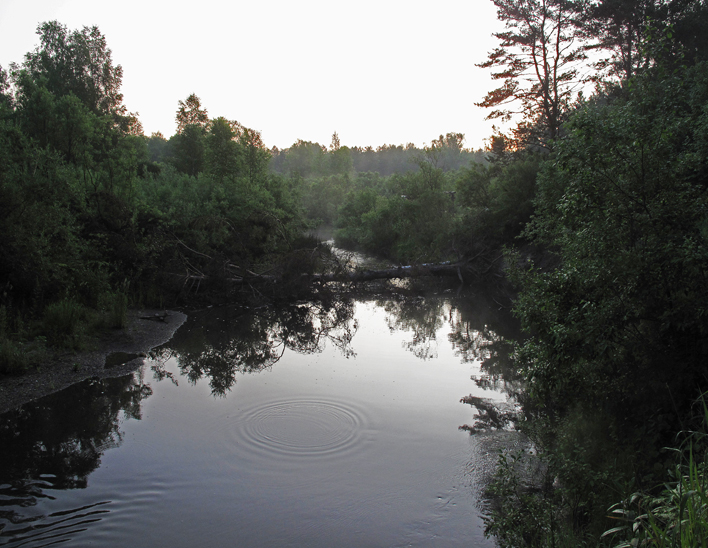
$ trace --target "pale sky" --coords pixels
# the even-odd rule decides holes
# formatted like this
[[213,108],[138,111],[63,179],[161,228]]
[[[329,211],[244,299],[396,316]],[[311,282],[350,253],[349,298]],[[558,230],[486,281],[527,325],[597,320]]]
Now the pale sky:
[[493,86],[488,71],[476,67],[496,44],[490,33],[502,29],[491,0],[439,0],[433,1],[367,0],[340,2],[335,0],[245,1],[126,0],[120,3],[97,0],[0,0],[0,64],[5,68],[38,45],[37,24],[56,19],[71,30],[96,24],[107,39],[114,63],[122,65],[124,103],[130,111],[137,112],[147,135],[160,130],[167,138],[175,133],[175,114],[179,101],[196,92],[211,117],[223,116],[262,132],[265,145],[286,148],[299,139],[330,145],[332,132],[338,132],[342,145],[357,146],[413,143],[420,146],[447,132],[465,133],[467,148],[480,148],[492,132],[492,122],[484,120],[486,111],[475,106]]

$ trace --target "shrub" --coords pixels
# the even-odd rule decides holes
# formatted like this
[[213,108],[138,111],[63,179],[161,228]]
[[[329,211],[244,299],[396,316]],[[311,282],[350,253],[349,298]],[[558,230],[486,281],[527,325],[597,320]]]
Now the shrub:
[[50,304],[45,308],[43,318],[43,329],[49,339],[50,343],[55,346],[73,349],[78,349],[82,347],[86,315],[86,310],[80,303],[68,298],[66,298],[60,301]]
[[19,344],[0,334],[0,374],[9,375],[18,374],[24,372],[29,366],[29,361],[27,356]]
[[111,328],[121,329],[125,327],[127,323],[127,319],[128,299],[126,294],[122,292],[112,292],[103,294],[99,299],[99,309],[103,314],[105,325]]

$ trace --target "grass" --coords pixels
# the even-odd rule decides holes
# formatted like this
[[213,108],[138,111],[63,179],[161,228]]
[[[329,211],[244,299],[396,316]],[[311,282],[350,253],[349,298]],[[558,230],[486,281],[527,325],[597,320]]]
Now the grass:
[[22,346],[6,337],[0,335],[0,374],[10,375],[19,374],[25,371],[29,368],[29,360],[27,355]]
[[653,547],[662,548],[685,548],[708,547],[708,498],[706,488],[706,460],[696,461],[691,453],[687,463],[678,465],[673,473],[675,479],[667,483],[658,496],[636,493],[626,502],[620,503],[611,508],[611,517],[620,521],[620,525],[607,531],[603,536],[617,536],[621,539],[614,547],[619,548]]
[[29,364],[26,354],[20,344],[11,339],[10,324],[7,308],[4,305],[0,307],[0,374],[18,374],[24,371],[28,368]]
[[53,346],[77,350],[83,348],[88,312],[84,306],[70,298],[66,298],[60,301],[50,304],[45,308],[42,321],[42,329]]
[[74,350],[85,350],[87,346],[91,346],[92,336],[106,329],[124,329],[127,324],[128,298],[125,292],[117,291],[103,293],[98,300],[98,306],[89,308],[72,298],[65,298],[46,306],[39,318],[28,320],[24,315],[17,313],[13,314],[6,306],[0,304],[0,375],[14,375],[21,374],[47,361],[50,348]]
[[91,309],[70,298],[66,298],[47,306],[44,311],[41,329],[48,339],[52,346],[74,350],[84,349],[89,334],[106,328],[119,329],[125,328],[127,321],[128,299],[125,293],[119,292],[109,292],[100,296],[98,303],[98,310]]
[[110,328],[121,329],[126,327],[127,322],[128,299],[126,294],[121,292],[105,293],[99,300],[99,309],[103,315],[103,319],[104,325]]
[[703,398],[704,432],[689,432],[685,444],[675,450],[679,461],[669,475],[669,480],[661,488],[658,495],[643,493],[635,493],[627,500],[610,507],[610,517],[618,521],[619,525],[605,532],[603,536],[615,539],[615,548],[637,548],[641,547],[672,548],[708,548],[708,444],[708,408]]

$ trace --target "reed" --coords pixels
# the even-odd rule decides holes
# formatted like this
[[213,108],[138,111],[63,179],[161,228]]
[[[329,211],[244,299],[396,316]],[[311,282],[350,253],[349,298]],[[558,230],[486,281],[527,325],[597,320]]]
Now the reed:
[[708,443],[708,408],[703,397],[701,401],[703,412],[703,431],[688,432],[684,443],[675,450],[679,461],[670,472],[670,479],[660,489],[658,495],[643,493],[635,493],[628,499],[617,504],[610,508],[610,518],[619,521],[619,525],[605,532],[602,537],[622,539],[615,544],[615,548],[655,547],[660,548],[708,548]]

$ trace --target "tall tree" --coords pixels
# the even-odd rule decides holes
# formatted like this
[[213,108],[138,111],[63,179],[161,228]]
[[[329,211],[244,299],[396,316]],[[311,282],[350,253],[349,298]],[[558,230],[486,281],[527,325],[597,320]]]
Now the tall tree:
[[446,171],[458,169],[468,162],[469,158],[463,155],[464,150],[463,146],[465,137],[463,133],[454,133],[450,132],[445,135],[440,135],[439,138],[432,140],[430,146],[424,147],[424,159],[436,167]]
[[607,52],[593,65],[598,71],[597,77],[616,77],[622,80],[629,80],[642,66],[647,67],[653,62],[664,62],[675,56],[679,64],[708,57],[708,35],[705,31],[708,20],[708,6],[704,0],[590,0],[582,17],[583,31],[589,40],[588,49]]
[[179,171],[188,175],[195,176],[204,170],[205,143],[207,134],[204,128],[196,124],[190,124],[185,126],[182,132],[178,133],[171,138],[169,142],[172,149],[174,165]]
[[12,96],[8,93],[9,89],[9,79],[7,71],[0,65],[0,107],[4,104],[10,104],[12,101]]
[[114,66],[105,38],[96,26],[70,31],[66,27],[55,20],[38,25],[37,33],[40,37],[40,45],[33,51],[26,54],[23,68],[29,72],[35,80],[41,76],[45,79],[47,90],[60,97],[72,93],[96,114],[126,115],[126,110],[122,103],[123,97],[120,91],[123,72],[121,65]]
[[318,143],[314,142],[299,140],[287,150],[285,157],[285,164],[288,171],[293,174],[297,173],[302,177],[306,177],[312,175],[321,175],[326,156],[326,148]]
[[222,117],[212,120],[206,139],[205,161],[207,172],[221,182],[228,177],[236,177],[242,168],[242,150],[237,140],[238,136],[233,129],[233,123]]
[[335,131],[332,136],[332,140],[330,146],[330,150],[333,151],[338,151],[341,146],[340,139],[337,132]]
[[340,140],[338,133],[334,132],[332,136],[332,140],[327,154],[330,174],[345,174],[352,170],[353,166],[350,149],[346,146],[342,146]]
[[502,81],[502,85],[489,93],[478,106],[493,108],[487,119],[509,119],[515,114],[521,114],[524,118],[517,131],[517,137],[527,140],[535,140],[544,146],[549,146],[549,141],[556,138],[564,118],[580,87],[581,81],[580,67],[586,56],[577,24],[577,12],[573,3],[568,0],[492,0],[497,8],[497,17],[505,23],[506,31],[493,34],[501,43],[479,67],[493,69],[492,78]]
[[245,171],[249,181],[252,184],[264,179],[267,175],[268,165],[271,157],[270,152],[265,146],[262,140],[260,132],[244,127],[239,138],[239,142],[244,152],[244,159]]
[[209,119],[207,110],[201,106],[201,100],[196,94],[192,93],[183,103],[180,99],[178,103],[179,107],[176,114],[177,129],[177,133],[182,133],[188,125],[196,125],[205,128],[209,125]]
[[177,133],[170,139],[170,143],[174,157],[174,164],[178,170],[189,175],[195,176],[204,169],[205,142],[210,122],[207,111],[201,104],[201,99],[192,92],[185,101],[179,100],[175,118],[177,125]]
[[583,17],[583,24],[586,32],[591,41],[587,49],[603,50],[609,53],[609,57],[603,57],[593,65],[598,71],[597,77],[609,76],[627,80],[633,76],[644,60],[641,50],[642,39],[652,19],[663,18],[666,14],[660,14],[662,0],[596,0],[589,5]]

